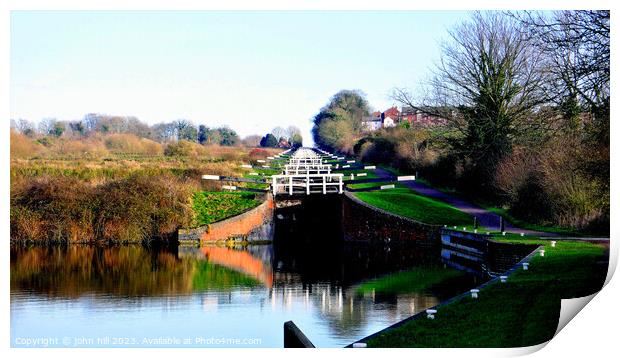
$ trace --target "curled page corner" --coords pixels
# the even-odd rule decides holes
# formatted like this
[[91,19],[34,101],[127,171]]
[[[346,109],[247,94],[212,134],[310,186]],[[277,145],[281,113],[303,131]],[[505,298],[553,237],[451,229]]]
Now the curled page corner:
[[554,337],[586,306],[600,291],[591,295],[577,298],[567,299],[562,299],[561,302],[560,316],[558,322],[558,326],[555,333],[554,332]]

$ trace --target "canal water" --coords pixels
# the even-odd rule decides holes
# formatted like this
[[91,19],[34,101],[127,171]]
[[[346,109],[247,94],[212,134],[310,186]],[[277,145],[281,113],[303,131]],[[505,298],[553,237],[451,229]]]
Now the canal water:
[[[217,247],[160,249],[137,246],[101,247],[87,246],[11,248],[11,345],[15,347],[38,346],[67,347],[160,346],[183,347],[283,347],[283,322],[293,320],[317,347],[341,347],[475,286],[482,278],[467,274],[447,274],[444,279],[441,272],[454,273],[434,249],[341,244],[319,247],[275,244],[247,246],[242,248]],[[417,281],[409,285],[402,282],[402,271],[412,273]],[[371,287],[367,282],[379,277],[383,286]]]
[[339,206],[308,202],[301,206],[284,208],[277,211],[271,244],[234,247],[219,246],[160,248],[135,245],[106,247],[72,245],[65,247],[12,247],[10,273],[11,299],[11,347],[283,347],[283,323],[292,320],[317,347],[342,347],[478,285],[488,278],[477,270],[464,270],[462,258],[438,247],[390,245],[380,238],[377,245],[344,242],[340,227]]

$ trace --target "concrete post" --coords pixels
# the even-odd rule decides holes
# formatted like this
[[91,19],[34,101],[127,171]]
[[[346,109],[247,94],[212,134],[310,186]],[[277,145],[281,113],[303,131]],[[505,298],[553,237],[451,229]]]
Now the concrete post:
[[291,175],[289,178],[289,195],[292,195],[293,193],[293,180]]

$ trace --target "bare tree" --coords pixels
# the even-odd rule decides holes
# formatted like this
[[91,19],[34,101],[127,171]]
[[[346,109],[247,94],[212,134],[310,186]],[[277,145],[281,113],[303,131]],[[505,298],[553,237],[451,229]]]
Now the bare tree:
[[244,137],[242,140],[242,144],[247,147],[259,147],[262,137],[259,135],[251,135]]
[[48,135],[53,134],[54,131],[56,127],[57,121],[58,123],[57,119],[53,118],[44,118],[39,122],[38,129],[39,133],[43,135]]
[[451,38],[442,44],[442,55],[428,84],[427,95],[419,99],[414,98],[406,89],[395,89],[393,97],[400,102],[426,113],[446,118],[459,135],[451,142],[453,152],[462,158],[474,181],[484,185],[492,181],[495,166],[499,159],[511,151],[514,140],[533,129],[539,129],[542,124],[535,115],[544,103],[543,85],[546,81],[542,54],[527,34],[521,31],[517,20],[498,12],[475,12],[472,18],[449,32]]
[[33,122],[23,119],[19,119],[16,123],[16,129],[21,133],[28,136],[33,136],[35,133],[35,126]]
[[273,129],[271,133],[279,140],[282,138],[288,138],[288,133],[286,129],[280,126],[278,126]]
[[493,136],[508,137],[522,133],[523,128],[533,128],[532,113],[540,108],[544,103],[542,87],[546,80],[542,55],[531,39],[521,31],[517,22],[501,13],[493,12],[475,12],[470,20],[450,31],[450,41],[442,43],[442,57],[434,72],[426,96],[419,102],[405,89],[394,89],[393,98],[404,104],[430,114],[446,118],[466,136],[476,120],[488,121],[486,130],[496,130],[505,133],[488,133]]
[[609,143],[610,53],[610,12],[606,10],[590,11],[583,10],[579,11],[557,11],[550,15],[542,12],[519,12],[510,14],[520,22],[530,37],[537,40],[537,45],[545,55],[549,79],[545,84],[547,99],[558,108],[568,124],[565,129],[576,130],[582,125],[582,112],[589,112],[595,120],[595,137],[602,143]]

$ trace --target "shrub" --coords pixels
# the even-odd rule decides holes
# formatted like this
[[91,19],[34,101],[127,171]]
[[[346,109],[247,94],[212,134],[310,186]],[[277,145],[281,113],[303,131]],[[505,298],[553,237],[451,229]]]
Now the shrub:
[[36,178],[21,185],[13,185],[11,195],[11,239],[24,242],[141,242],[156,238],[168,239],[174,236],[178,227],[190,225],[192,221],[191,195],[197,188],[191,183],[169,175],[150,176],[134,175],[125,179],[113,180],[97,185],[92,185],[76,178],[60,176],[52,177],[48,176]]
[[122,153],[134,154],[157,155],[162,153],[164,151],[160,143],[144,138],[140,138],[132,134],[124,134],[121,133],[117,134],[113,134],[106,136],[104,141],[106,148],[113,152]]
[[43,151],[44,147],[26,136],[15,131],[11,128],[10,135],[10,152],[11,158],[27,158],[35,156],[39,154]]
[[210,152],[206,147],[196,143],[185,140],[179,140],[181,141],[169,143],[164,150],[164,154],[168,156],[193,156],[206,155]]

